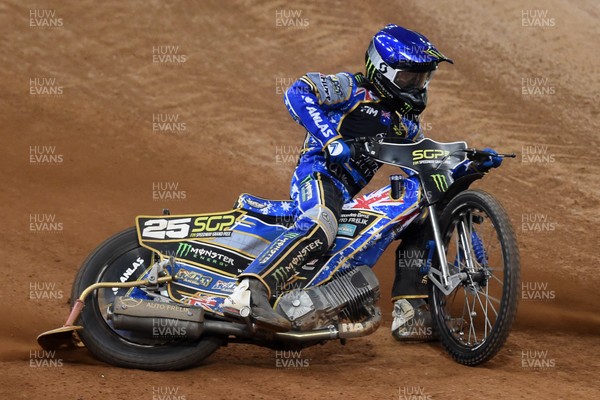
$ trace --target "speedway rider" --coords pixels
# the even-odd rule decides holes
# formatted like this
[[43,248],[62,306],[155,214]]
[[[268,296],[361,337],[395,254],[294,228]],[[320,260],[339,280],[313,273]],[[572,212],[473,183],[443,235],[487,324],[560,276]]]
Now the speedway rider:
[[[453,62],[439,52],[423,35],[396,25],[387,25],[374,36],[366,52],[366,75],[343,72],[333,75],[308,73],[295,82],[285,93],[285,103],[292,117],[307,130],[302,151],[291,184],[291,197],[299,212],[294,225],[276,239],[257,257],[239,277],[241,283],[224,304],[225,313],[239,316],[244,304],[250,303],[251,312],[249,316],[256,324],[275,331],[286,331],[291,329],[290,321],[274,311],[268,299],[278,290],[274,276],[290,278],[296,273],[295,267],[324,254],[334,242],[338,228],[338,222],[343,204],[351,200],[372,178],[381,165],[368,155],[350,150],[353,140],[362,137],[416,141],[424,137],[419,124],[419,116],[427,105],[427,87],[439,62]],[[427,294],[395,295],[393,335],[400,339],[411,335],[405,324],[423,309]],[[463,165],[454,173],[462,175],[476,169],[481,172],[500,165],[501,157],[491,157],[483,163]]]

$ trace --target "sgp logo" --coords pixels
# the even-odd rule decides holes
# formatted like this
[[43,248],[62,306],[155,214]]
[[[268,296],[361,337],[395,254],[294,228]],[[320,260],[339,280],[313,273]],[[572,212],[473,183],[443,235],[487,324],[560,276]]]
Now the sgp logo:
[[212,216],[201,216],[195,219],[194,224],[194,229],[192,229],[192,233],[203,232],[209,232],[222,231],[232,226],[235,222],[236,218],[232,215],[216,215]]
[[412,153],[413,158],[413,162],[415,162],[424,159],[436,159],[447,156],[451,153],[446,150],[436,149],[427,149],[423,150],[414,150]]

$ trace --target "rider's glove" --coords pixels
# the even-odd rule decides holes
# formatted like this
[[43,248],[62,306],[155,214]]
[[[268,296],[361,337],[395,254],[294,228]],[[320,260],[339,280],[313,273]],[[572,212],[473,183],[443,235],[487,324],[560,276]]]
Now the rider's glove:
[[326,149],[329,157],[329,160],[334,163],[341,164],[347,163],[351,159],[352,153],[350,148],[342,139],[337,139],[329,144]]
[[482,150],[484,151],[493,154],[483,161],[479,162],[477,166],[480,171],[487,171],[492,168],[496,168],[500,166],[502,162],[502,157],[498,156],[497,157],[497,152],[492,149],[488,148],[486,148]]

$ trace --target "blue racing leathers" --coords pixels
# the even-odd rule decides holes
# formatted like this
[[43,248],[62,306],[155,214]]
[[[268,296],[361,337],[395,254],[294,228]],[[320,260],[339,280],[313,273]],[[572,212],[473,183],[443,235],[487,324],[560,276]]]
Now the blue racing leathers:
[[298,211],[296,223],[271,243],[249,266],[241,275],[259,279],[268,287],[270,294],[276,296],[285,290],[286,284],[296,273],[296,268],[326,252],[335,239],[342,205],[352,199],[372,178],[381,165],[366,154],[357,153],[345,164],[337,164],[328,158],[326,149],[328,145],[337,140],[342,140],[351,145],[355,139],[364,137],[382,139],[392,137],[414,142],[423,138],[417,115],[401,115],[375,94],[362,74],[355,75],[343,72],[333,75],[325,75],[318,73],[309,73],[297,80],[285,93],[285,104],[293,118],[305,128],[307,132],[297,166],[292,179],[290,193]]
[[412,142],[424,138],[417,115],[400,115],[386,102],[381,100],[371,89],[362,74],[353,75],[345,72],[334,75],[325,75],[318,73],[308,73],[293,84],[286,92],[285,103],[292,117],[305,128],[307,132],[299,162],[293,177],[291,188],[292,197],[298,187],[298,183],[304,176],[316,172],[329,176],[336,181],[344,195],[344,202],[348,201],[362,189],[372,178],[381,165],[365,154],[359,153],[352,158],[349,163],[341,165],[328,162],[324,149],[331,142],[341,139],[349,143],[358,138],[365,137],[381,139],[388,137],[402,138]]

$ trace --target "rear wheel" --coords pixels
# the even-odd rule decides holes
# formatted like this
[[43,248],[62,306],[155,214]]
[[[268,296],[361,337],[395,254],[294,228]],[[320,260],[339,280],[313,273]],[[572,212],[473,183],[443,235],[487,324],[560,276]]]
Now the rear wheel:
[[477,190],[470,190],[461,193],[451,200],[444,210],[440,218],[440,226],[446,250],[448,265],[451,275],[460,272],[466,273],[467,278],[450,295],[444,295],[435,285],[431,285],[431,302],[433,317],[443,345],[453,359],[462,364],[473,366],[486,362],[498,352],[507,339],[516,313],[520,280],[520,264],[518,246],[507,213],[495,198],[485,192]]
[[[172,370],[188,368],[195,365],[218,349],[224,343],[221,338],[205,336],[195,341],[152,336],[114,329],[108,317],[108,309],[116,297],[127,295],[131,289],[96,289],[85,301],[85,306],[79,318],[79,324],[85,328],[78,332],[86,347],[98,358],[108,363],[122,367],[152,370]],[[100,245],[84,262],[74,282],[71,298],[75,301],[85,288],[97,282],[108,281],[132,281],[138,279],[152,263],[156,261],[156,254],[139,245],[135,228],[131,228],[113,236]]]

